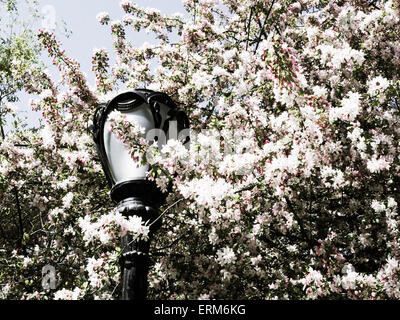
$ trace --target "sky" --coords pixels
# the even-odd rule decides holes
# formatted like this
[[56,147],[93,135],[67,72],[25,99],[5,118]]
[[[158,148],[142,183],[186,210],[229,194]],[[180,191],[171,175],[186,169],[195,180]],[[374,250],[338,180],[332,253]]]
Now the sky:
[[[96,19],[96,15],[101,12],[108,12],[112,20],[121,20],[125,13],[120,6],[121,0],[70,0],[66,1],[58,0],[39,0],[39,11],[43,17],[33,28],[41,28],[46,25],[51,28],[55,27],[54,31],[66,52],[69,57],[74,58],[81,64],[81,70],[85,73],[90,84],[94,85],[95,81],[93,72],[91,70],[91,60],[94,48],[106,48],[111,54],[113,50],[112,39],[109,26],[102,26]],[[158,9],[164,14],[169,14],[177,12],[185,13],[181,0],[136,0],[134,2],[143,7],[149,7]],[[18,107],[20,116],[28,116],[28,126],[37,126],[39,123],[40,114],[31,111],[29,107],[29,99],[33,97],[21,92],[19,95],[20,102],[15,103]],[[134,44],[139,46],[145,42],[153,43],[154,39],[151,35],[147,35],[143,32],[137,33],[138,32],[127,35]],[[47,53],[42,56],[47,65],[52,78],[58,80],[60,77],[57,69],[51,66],[51,60],[47,58]],[[65,25],[72,33],[68,38],[63,35],[63,21],[65,21]],[[27,13],[21,13],[21,19],[28,18]],[[11,128],[7,125],[5,129],[7,131]]]

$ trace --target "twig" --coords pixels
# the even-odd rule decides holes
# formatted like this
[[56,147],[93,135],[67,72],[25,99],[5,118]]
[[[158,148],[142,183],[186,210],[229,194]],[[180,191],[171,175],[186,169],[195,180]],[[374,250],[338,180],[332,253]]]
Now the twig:
[[114,288],[111,294],[111,297],[113,295],[118,286],[119,286],[120,282],[118,282]]
[[267,21],[272,10],[273,6],[275,2],[275,0],[273,0],[269,9],[264,20],[262,27],[259,21],[259,25],[261,28],[260,32],[256,45],[256,49],[255,47],[254,54],[257,50],[260,42],[261,42],[261,38],[262,34],[265,34],[264,28]]
[[297,221],[300,228],[300,231],[302,235],[305,239],[308,244],[312,247],[318,244],[317,242],[309,237],[306,230],[303,225],[302,221],[296,211],[290,200],[286,197],[285,196],[286,203],[287,203],[289,208]]
[[22,215],[19,198],[18,195],[18,191],[15,187],[14,189],[16,200],[16,202],[18,214],[19,225],[20,233],[20,244],[22,247],[23,241],[24,232],[23,228]]
[[[157,252],[159,252],[165,249],[170,248],[178,242],[183,238],[184,238],[185,234],[182,235],[176,239],[171,243],[164,247],[158,248],[154,250]],[[157,253],[153,254],[156,255],[157,255]]]
[[250,185],[243,188],[235,191],[234,193],[236,194],[241,192],[250,190],[257,186],[257,185],[261,185],[258,183],[252,183],[254,184],[250,184]]
[[253,11],[253,7],[252,7],[250,12],[248,24],[247,29],[247,35],[246,48],[246,52],[248,48],[249,39],[250,35],[250,30],[251,22]]
[[[0,122],[1,134],[3,141],[5,138],[5,134],[3,126],[1,116],[1,112],[0,115]],[[3,97],[0,97],[0,105],[1,107],[2,99]]]
[[170,209],[178,203],[183,200],[184,200],[184,198],[180,198],[164,210],[163,213],[162,213],[148,226],[151,226],[157,221]]
[[[149,226],[150,227],[156,222],[171,208],[181,201],[185,199],[184,198],[180,198],[172,204],[159,215]],[[123,250],[127,248],[130,245],[136,241],[136,239],[133,239],[124,246]]]

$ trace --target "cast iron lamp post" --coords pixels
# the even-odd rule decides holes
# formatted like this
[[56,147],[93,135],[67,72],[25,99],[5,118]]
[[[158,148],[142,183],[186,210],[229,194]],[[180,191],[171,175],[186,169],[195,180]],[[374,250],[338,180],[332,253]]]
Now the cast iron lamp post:
[[[122,277],[122,300],[146,300],[147,278],[150,260],[148,255],[150,243],[153,234],[161,225],[158,209],[161,204],[165,201],[167,194],[160,191],[155,183],[146,179],[146,174],[149,169],[149,164],[140,164],[141,159],[135,162],[132,158],[128,150],[124,148],[124,144],[117,139],[109,129],[110,124],[109,113],[116,109],[126,116],[127,120],[136,122],[145,129],[145,138],[158,141],[159,148],[170,138],[178,138],[177,133],[184,129],[189,129],[189,122],[185,113],[177,107],[170,97],[166,94],[145,89],[137,89],[120,94],[115,97],[105,104],[99,105],[94,116],[93,127],[93,135],[99,157],[111,190],[111,199],[118,204],[117,210],[125,216],[137,215],[150,224],[149,241],[133,241],[131,234],[124,236],[122,240],[121,273]],[[188,143],[188,135],[186,135],[184,143]]]

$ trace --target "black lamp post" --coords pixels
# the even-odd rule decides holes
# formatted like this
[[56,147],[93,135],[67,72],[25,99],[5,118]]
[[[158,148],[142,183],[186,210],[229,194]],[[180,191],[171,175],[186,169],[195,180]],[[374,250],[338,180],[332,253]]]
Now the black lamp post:
[[[121,272],[122,276],[122,300],[146,300],[147,282],[147,277],[150,261],[148,254],[151,239],[153,234],[161,225],[158,208],[165,201],[167,194],[158,189],[155,183],[146,179],[146,174],[150,168],[148,164],[143,165],[133,160],[128,150],[126,150],[123,143],[117,139],[109,129],[110,122],[109,115],[111,111],[117,110],[126,116],[127,121],[136,121],[140,126],[145,128],[145,136],[154,140],[157,136],[159,146],[165,143],[170,138],[178,139],[177,132],[189,128],[189,122],[185,113],[177,107],[170,97],[166,94],[145,89],[137,89],[120,94],[115,97],[105,104],[99,105],[94,116],[93,127],[93,136],[101,163],[111,189],[111,199],[118,204],[118,211],[125,216],[135,215],[150,223],[149,241],[133,241],[131,234],[124,236],[122,240]],[[153,129],[158,129],[160,135],[155,135]],[[171,133],[172,125],[175,125],[175,131]],[[185,144],[189,138],[187,134]]]

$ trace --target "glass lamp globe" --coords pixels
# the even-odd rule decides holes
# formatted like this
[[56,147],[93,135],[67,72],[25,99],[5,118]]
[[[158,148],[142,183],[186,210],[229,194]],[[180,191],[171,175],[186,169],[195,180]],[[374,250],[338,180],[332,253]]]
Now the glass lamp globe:
[[170,139],[177,138],[183,138],[187,146],[189,139],[189,122],[185,113],[179,109],[170,97],[164,93],[143,89],[138,89],[119,94],[105,104],[100,105],[96,111],[94,119],[93,132],[94,138],[101,163],[111,189],[111,198],[118,203],[129,198],[136,198],[159,206],[165,199],[166,195],[157,188],[154,182],[147,180],[147,174],[149,170],[149,164],[142,164],[141,157],[136,161],[131,157],[130,152],[125,146],[110,130],[110,113],[116,109],[126,116],[126,120],[139,125],[144,129],[144,137],[150,142],[157,141],[160,149]]

